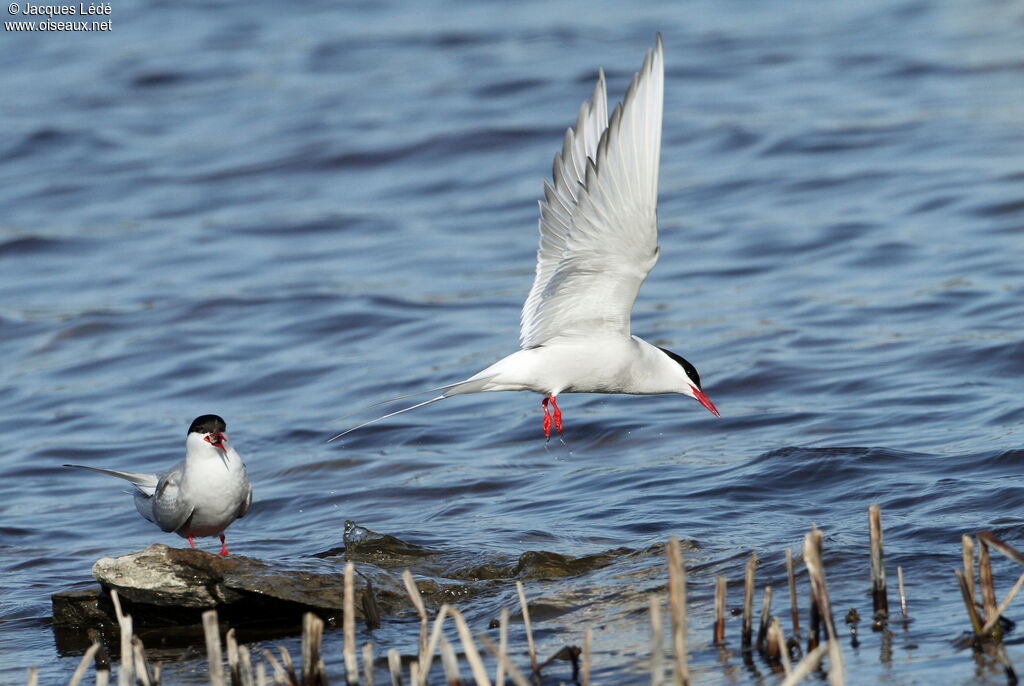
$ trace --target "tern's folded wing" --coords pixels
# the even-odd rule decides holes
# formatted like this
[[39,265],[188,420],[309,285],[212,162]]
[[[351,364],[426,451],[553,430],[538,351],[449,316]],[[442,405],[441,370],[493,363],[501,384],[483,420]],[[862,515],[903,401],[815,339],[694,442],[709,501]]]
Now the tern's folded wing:
[[603,74],[598,80],[593,103],[583,104],[575,129],[570,129],[554,165],[553,184],[545,184],[545,198],[541,201],[540,238],[536,276],[521,315],[521,343],[524,348],[536,346],[560,336],[591,336],[603,332],[628,335],[631,309],[640,285],[657,260],[656,210],[663,96],[663,53],[660,35],[653,50],[648,52],[640,72],[634,76],[622,104],[617,106],[607,126],[603,127],[606,110]]

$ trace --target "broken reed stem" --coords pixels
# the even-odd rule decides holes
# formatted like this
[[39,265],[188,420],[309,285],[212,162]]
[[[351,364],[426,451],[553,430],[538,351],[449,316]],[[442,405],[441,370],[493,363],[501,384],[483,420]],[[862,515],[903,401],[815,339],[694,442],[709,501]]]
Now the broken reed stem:
[[984,637],[992,633],[998,622],[999,617],[1002,616],[1009,605],[1024,584],[1024,573],[1017,580],[998,607],[995,612],[994,618],[987,620],[980,632],[979,636]]
[[210,681],[211,686],[225,686],[222,651],[220,640],[218,616],[216,610],[208,610],[202,613],[202,622],[205,638],[207,652]]
[[343,610],[343,652],[346,683],[350,686],[357,686],[359,679],[358,662],[356,649],[354,588],[354,564],[350,561],[345,564],[344,573]]
[[590,686],[591,653],[592,631],[589,627],[584,630],[582,651],[581,686]]
[[650,650],[651,670],[651,686],[661,686],[664,677],[663,658],[663,629],[661,615],[661,603],[659,595],[653,593],[648,595],[649,601],[649,615],[651,630],[651,646]]
[[531,665],[532,672],[536,675],[539,671],[538,666],[533,638],[528,606],[522,582],[517,580],[516,585],[521,607]]
[[687,686],[689,682],[686,639],[686,578],[683,566],[681,549],[678,539],[670,535],[667,550],[668,573],[669,579],[668,586],[670,610],[673,652],[673,678],[675,686]]
[[387,654],[388,664],[391,682],[391,686],[402,686],[401,669],[401,657],[399,653],[395,648],[389,649]]
[[308,612],[303,615],[303,630],[301,647],[302,673],[302,686],[315,686],[326,681],[323,671],[321,652],[324,621],[314,614]]
[[767,654],[769,659],[781,662],[785,676],[791,673],[791,664],[784,634],[782,630],[780,621],[776,617],[772,617],[767,632]]
[[[981,592],[983,609],[985,618],[985,624],[991,623],[995,624],[998,619],[996,595],[992,573],[990,557],[987,544],[979,537],[978,542],[978,579]],[[1001,632],[997,627],[992,636],[997,642],[1001,640]]]
[[230,681],[233,686],[241,686],[240,661],[239,651],[234,628],[230,628],[225,635],[225,640],[229,671]]
[[38,686],[38,668],[35,666],[31,666],[27,671],[27,677],[26,686]]
[[898,588],[900,601],[901,615],[903,619],[907,619],[907,603],[904,582],[902,566],[897,566],[897,570]]
[[256,666],[255,675],[255,686],[266,686],[267,681],[266,666],[264,662],[258,662]]
[[961,537],[962,547],[963,571],[962,575],[966,582],[971,604],[975,602],[976,596],[974,578],[975,569],[974,558],[974,548],[973,539],[966,534]]
[[421,664],[423,660],[423,654],[427,648],[428,617],[422,597],[417,587],[409,570],[404,570],[402,577],[406,589],[420,617],[420,624],[419,647],[418,652]]
[[795,686],[805,679],[809,675],[818,668],[824,656],[828,649],[827,645],[822,645],[809,652],[800,660],[780,686]]
[[296,673],[292,659],[289,652],[285,646],[278,646],[277,648],[280,655],[282,663],[284,667],[289,680],[289,684],[299,684],[300,682]]
[[275,684],[293,684],[289,677],[273,654],[269,649],[264,649],[262,652],[264,659],[271,665],[274,675]]
[[443,636],[440,641],[440,649],[443,667],[445,674],[446,681],[449,686],[459,686],[461,683],[461,678],[459,672],[457,658],[451,644]]
[[142,686],[154,686],[155,681],[151,676],[145,657],[143,643],[137,636],[133,636],[132,641],[134,665],[137,681]]
[[495,659],[504,663],[504,669],[513,683],[517,686],[531,686],[530,682],[526,679],[522,672],[509,660],[507,653],[502,652],[486,635],[480,635],[479,640],[484,647]]
[[122,610],[117,590],[112,589],[110,595],[120,630],[120,655],[121,659],[118,674],[118,680],[119,686],[134,686],[135,682],[133,650],[131,643],[133,632],[132,619],[130,615],[125,614]]
[[[499,620],[499,656],[507,656],[508,642],[508,630],[509,614],[508,609],[503,607],[500,611]],[[496,673],[495,682],[496,686],[504,686],[505,678],[505,660],[499,657],[496,661]]]
[[954,573],[956,577],[961,590],[962,598],[970,620],[974,634],[977,636],[981,635],[982,623],[977,613],[977,609],[966,579],[963,572],[958,569],[953,569]]
[[364,674],[364,686],[374,686],[374,647],[372,642],[368,642],[363,645],[362,651]]
[[759,624],[758,634],[755,645],[759,651],[764,651],[769,623],[773,591],[770,585],[765,587],[763,594],[763,600]]
[[884,562],[884,550],[880,508],[878,504],[871,504],[868,509],[869,521],[870,555],[873,607],[874,619],[888,618],[888,603]]
[[791,547],[786,547],[786,560],[787,578],[790,601],[790,609],[793,634],[799,636],[800,633],[798,605],[797,600],[793,558]]
[[491,686],[486,670],[475,645],[473,638],[465,621],[461,613],[457,610],[450,607],[449,611],[452,615],[456,625],[463,648],[466,659],[470,666],[477,686]]
[[[240,660],[240,686],[255,686],[254,672],[249,649],[244,645],[239,645],[238,649]],[[262,662],[260,666],[262,669]]]
[[1024,555],[1009,545],[999,539],[988,531],[983,531],[978,534],[978,538],[986,544],[1020,565],[1024,565]]
[[751,553],[746,566],[744,585],[743,619],[742,628],[742,646],[745,651],[750,648],[752,636],[753,608],[755,570],[758,558],[756,553]]
[[829,675],[829,683],[833,686],[839,686],[845,683],[843,660],[834,623],[824,570],[821,558],[821,548],[822,534],[815,526],[812,531],[805,535],[804,546],[804,559],[811,582],[815,603],[819,608],[819,613],[825,626],[830,664]]
[[67,686],[78,686],[78,685],[88,669],[90,663],[93,659],[100,647],[100,643],[94,641],[85,652],[69,681]]
[[726,578],[719,574],[716,578],[715,601],[715,619],[713,640],[715,645],[723,645],[725,641],[724,637],[725,625],[726,603]]
[[[417,667],[416,673],[411,675],[411,681],[414,686],[424,686],[429,672],[434,653],[437,650],[442,633],[443,624],[451,607],[445,604],[439,610],[432,629],[425,656],[422,661],[412,663]],[[412,664],[410,668],[412,671]]]

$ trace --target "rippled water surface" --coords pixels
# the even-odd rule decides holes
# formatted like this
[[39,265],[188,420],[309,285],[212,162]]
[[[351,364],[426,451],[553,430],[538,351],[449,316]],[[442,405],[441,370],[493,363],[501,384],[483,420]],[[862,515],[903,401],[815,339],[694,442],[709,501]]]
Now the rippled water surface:
[[[883,505],[889,570],[904,566],[914,621],[886,636],[861,627],[858,647],[840,626],[852,683],[1004,683],[992,662],[952,643],[968,625],[952,573],[961,534],[987,529],[1023,546],[1024,85],[1024,9],[1004,0],[948,1],[627,3],[617,9],[585,2],[276,4],[250,3],[113,2],[110,33],[4,33],[0,46],[0,429],[4,438],[0,470],[0,681],[17,684],[32,663],[49,682],[67,678],[81,654],[54,639],[49,594],[88,583],[93,560],[179,540],[139,519],[118,482],[58,467],[69,461],[133,470],[158,470],[179,459],[188,422],[203,412],[221,413],[248,465],[257,492],[252,512],[228,531],[233,551],[266,559],[299,560],[341,545],[345,519],[474,564],[540,550],[578,557],[627,547],[608,564],[566,577],[526,576],[543,657],[594,629],[595,677],[604,683],[641,683],[647,654],[646,593],[664,586],[662,542],[672,533],[689,542],[692,659],[699,683],[773,683],[764,664],[721,655],[710,643],[714,576],[727,575],[734,607],[747,554],[761,556],[758,580],[782,590],[785,552],[814,522],[825,531],[825,565],[836,609],[869,610],[866,506]],[[525,394],[464,395],[325,444],[325,438],[374,412],[336,419],[383,398],[459,380],[516,348],[519,308],[531,283],[541,182],[600,65],[617,100],[659,30],[664,36],[667,71],[659,214],[661,258],[635,305],[634,332],[693,361],[722,419],[679,397],[563,396],[567,445],[542,442],[539,397]],[[461,606],[478,631],[516,596],[508,578]],[[417,626],[411,610],[359,639],[413,653]],[[169,651],[174,683],[199,683],[204,664],[195,652]],[[997,558],[996,583],[1004,593],[1018,570]],[[339,634],[330,631],[329,668],[338,669]],[[1024,666],[1024,649],[1011,640],[1009,658]]]

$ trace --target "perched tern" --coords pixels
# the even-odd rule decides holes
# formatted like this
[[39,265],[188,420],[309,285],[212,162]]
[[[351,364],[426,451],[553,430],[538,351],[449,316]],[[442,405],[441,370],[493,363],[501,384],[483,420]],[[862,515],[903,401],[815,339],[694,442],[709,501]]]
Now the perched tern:
[[567,129],[561,151],[555,155],[551,182],[544,182],[544,197],[540,202],[540,240],[534,281],[521,313],[520,349],[464,381],[420,392],[442,392],[436,397],[359,425],[335,436],[332,440],[368,424],[460,394],[496,391],[531,391],[543,395],[543,433],[549,438],[552,424],[562,434],[562,416],[555,399],[562,393],[680,394],[694,398],[717,417],[718,411],[702,390],[697,369],[684,358],[630,334],[631,310],[640,286],[658,259],[656,210],[663,103],[663,49],[660,34],[653,50],[647,52],[641,71],[633,77],[622,103],[616,106],[609,121],[604,73],[600,71],[591,101],[582,104],[574,127]]
[[226,424],[218,415],[203,415],[194,420],[188,429],[185,458],[166,472],[158,474],[124,472],[79,465],[66,464],[62,466],[94,471],[127,480],[135,486],[134,499],[136,509],[146,519],[157,524],[164,532],[173,532],[187,539],[191,547],[195,548],[193,537],[219,536],[221,544],[220,555],[227,555],[224,531],[234,520],[245,516],[251,504],[252,490],[241,458],[225,436]]

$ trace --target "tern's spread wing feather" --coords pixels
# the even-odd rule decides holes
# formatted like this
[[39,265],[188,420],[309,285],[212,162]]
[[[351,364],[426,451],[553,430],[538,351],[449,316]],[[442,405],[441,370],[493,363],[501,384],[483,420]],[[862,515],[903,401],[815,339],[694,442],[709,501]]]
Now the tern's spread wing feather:
[[553,184],[545,184],[545,198],[541,201],[540,244],[535,281],[523,309],[521,319],[521,343],[524,348],[540,345],[556,337],[592,336],[601,332],[629,336],[631,309],[640,286],[657,259],[656,209],[663,97],[663,53],[660,35],[653,50],[648,52],[640,72],[634,76],[622,104],[617,106],[607,126],[603,74],[599,78],[592,103],[582,105],[575,129],[568,130],[561,153],[554,159]]

